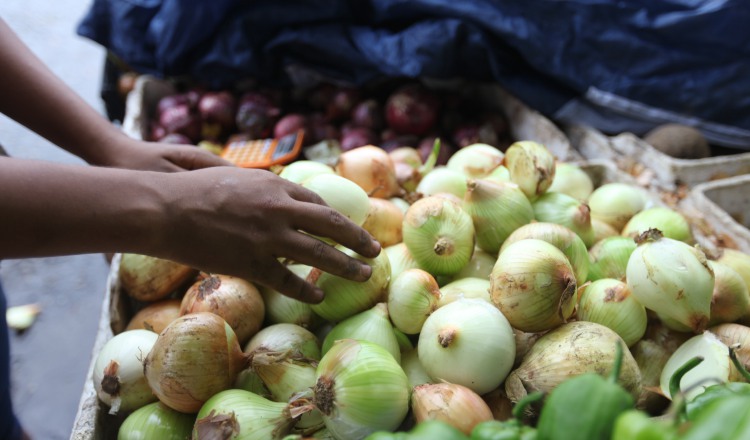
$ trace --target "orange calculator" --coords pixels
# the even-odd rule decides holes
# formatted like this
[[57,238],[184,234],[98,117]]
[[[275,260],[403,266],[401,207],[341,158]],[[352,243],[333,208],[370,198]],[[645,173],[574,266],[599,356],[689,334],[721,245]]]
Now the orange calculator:
[[250,139],[245,135],[240,134],[230,137],[222,151],[221,157],[241,167],[250,168],[268,168],[274,165],[286,164],[294,160],[300,153],[304,136],[304,129],[288,135],[281,138],[261,139]]

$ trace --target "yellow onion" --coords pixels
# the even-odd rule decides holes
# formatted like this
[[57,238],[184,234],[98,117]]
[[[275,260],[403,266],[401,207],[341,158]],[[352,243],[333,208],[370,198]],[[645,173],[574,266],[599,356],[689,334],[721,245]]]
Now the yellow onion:
[[148,439],[171,440],[184,440],[190,438],[195,420],[194,416],[190,414],[185,414],[172,409],[160,402],[153,402],[142,407],[129,414],[118,430],[117,440],[143,440]]
[[417,348],[412,348],[411,350],[403,351],[401,357],[401,366],[408,378],[410,387],[412,390],[415,386],[433,382],[432,380],[419,359]]
[[[688,333],[677,331],[670,328],[661,321],[655,313],[651,312],[649,317],[649,321],[646,332],[643,339],[649,340],[655,343],[661,347],[670,355],[681,345],[689,339],[692,335]],[[649,312],[647,308],[647,313]]]
[[212,274],[193,284],[187,291],[182,299],[180,313],[182,315],[199,312],[211,312],[223,318],[233,329],[240,344],[244,344],[262,327],[265,314],[265,307],[259,291],[253,284],[240,278],[224,275]]
[[[615,359],[615,343],[625,344],[617,333],[600,324],[582,321],[574,321],[562,325],[552,330],[540,338],[531,348],[518,368],[511,372],[505,383],[505,389],[509,399],[515,403],[530,393],[538,391],[547,393],[567,379],[586,373],[595,373],[606,376],[611,372]],[[639,395],[641,387],[641,379],[638,366],[629,350],[623,350],[622,365],[618,383],[636,399]]]
[[436,163],[440,147],[439,139],[436,139],[432,151],[427,158],[424,163],[418,150],[412,147],[399,147],[389,152],[389,155],[393,161],[397,180],[400,187],[408,193],[414,193],[424,175],[433,170]]
[[474,229],[471,217],[457,204],[441,197],[431,196],[419,200],[411,205],[404,218],[403,231],[403,241],[419,267],[434,275],[451,275],[457,273],[469,262],[475,246],[474,235]]
[[419,336],[417,347],[420,361],[431,378],[435,381],[445,381],[465,386],[480,394],[488,392],[498,387],[503,381],[512,367],[515,353],[515,341],[513,331],[508,321],[497,308],[485,301],[477,299],[459,299],[438,309],[428,317]]
[[419,266],[410,253],[406,245],[403,242],[384,248],[384,252],[387,254],[391,267],[391,279],[393,279],[406,270],[415,268],[419,268]]
[[734,322],[746,317],[750,314],[750,294],[747,286],[741,276],[732,268],[716,261],[708,261],[709,264],[715,275],[715,280],[711,303],[709,325],[714,325]]
[[402,241],[402,227],[404,214],[401,209],[388,199],[373,198],[370,198],[370,208],[362,227],[366,230],[384,247],[394,245]]
[[539,196],[545,193],[551,185],[555,177],[555,159],[551,152],[542,144],[532,141],[519,141],[512,144],[505,152],[504,165],[508,168],[512,182],[516,183],[528,198],[533,201]]
[[396,337],[398,343],[399,349],[402,354],[406,351],[413,350],[414,346],[408,335],[403,332],[394,326],[393,331]]
[[192,440],[214,439],[263,440],[281,438],[290,433],[299,417],[293,417],[291,404],[271,401],[248,391],[236,389],[231,389],[219,392],[206,401],[197,414],[192,436]]
[[273,399],[273,396],[271,392],[257,373],[253,369],[249,368],[248,369],[241,371],[238,375],[232,388],[235,389],[240,389],[252,392],[267,399]]
[[620,236],[620,231],[616,229],[612,226],[605,222],[597,218],[592,217],[591,220],[592,228],[594,231],[594,243],[597,243],[605,238],[613,236]]
[[[271,324],[284,323],[296,324],[305,328],[316,328],[323,320],[312,311],[311,304],[303,302],[266,287],[260,285],[260,291],[266,311],[266,321]],[[312,270],[312,266],[297,264],[293,264],[286,267],[296,275],[304,279],[309,275]]]
[[338,247],[342,252],[351,257],[369,264],[373,270],[369,279],[364,282],[352,281],[314,268],[308,276],[307,280],[312,282],[324,291],[325,296],[322,302],[311,305],[312,311],[326,320],[337,322],[370,308],[379,302],[385,300],[391,275],[391,269],[387,252],[382,252],[373,259],[365,258],[346,248]]
[[311,177],[305,180],[302,185],[306,188],[318,194],[328,205],[348,218],[357,225],[361,226],[364,222],[370,209],[369,205],[370,201],[367,193],[354,182],[344,177],[333,174],[320,174]]
[[599,323],[611,329],[620,335],[629,348],[644,336],[647,325],[647,316],[645,308],[632,296],[625,282],[619,280],[603,278],[581,287],[579,291],[579,302],[576,316],[579,320]]
[[680,213],[670,208],[664,207],[652,207],[641,211],[635,214],[622,229],[621,235],[634,238],[638,236],[649,229],[659,229],[665,237],[685,242],[690,244],[694,241],[690,226],[686,218]]
[[491,181],[496,183],[503,182],[512,182],[510,177],[510,173],[508,169],[503,165],[499,165],[501,166],[496,167],[493,171],[483,178],[483,180]]
[[547,242],[558,248],[568,259],[576,274],[576,280],[579,285],[584,283],[587,278],[589,270],[589,257],[588,250],[582,239],[578,235],[568,228],[559,224],[542,222],[535,222],[522,226],[517,229],[506,239],[501,248],[501,253],[504,248],[517,241],[524,239],[539,239]]
[[143,360],[157,341],[158,335],[148,330],[137,329],[119,333],[105,343],[97,355],[92,374],[93,382],[99,400],[110,407],[109,414],[132,411],[156,400],[150,389],[143,372]]
[[452,278],[454,280],[458,280],[464,278],[480,278],[489,279],[493,267],[497,259],[497,255],[489,253],[479,248],[475,248],[472,257],[462,270],[455,274]]
[[716,260],[718,262],[726,265],[735,270],[744,280],[749,290],[750,290],[750,254],[734,249],[725,248],[720,250],[720,254]]
[[410,391],[408,379],[398,362],[383,348],[370,342],[351,339],[344,339],[336,342],[322,358],[317,370],[317,379],[314,389],[313,405],[323,414],[326,427],[337,439],[361,439],[378,430],[395,431],[405,418],[409,409],[409,397]]
[[294,183],[301,184],[309,178],[319,174],[335,174],[334,169],[330,166],[321,162],[309,160],[299,160],[286,165],[279,174],[279,176]]
[[714,275],[703,252],[699,249],[680,241],[662,237],[658,230],[649,230],[639,237],[639,244],[630,256],[626,270],[627,285],[636,299],[648,309],[653,310],[669,327],[679,331],[688,331],[699,332],[705,329],[709,321],[711,301],[714,284]]
[[523,192],[514,183],[496,183],[484,180],[478,180],[470,179],[467,184],[467,191],[464,198],[463,209],[471,216],[474,227],[477,246],[487,252],[497,254],[502,244],[511,233],[518,228],[531,222],[534,218],[534,212],[531,204]]
[[247,367],[248,360],[241,348],[233,329],[219,316],[209,312],[200,312],[183,316],[170,323],[160,335],[144,362],[144,373],[150,387],[159,400],[175,410],[187,413],[195,413],[213,395],[232,386],[239,372]]
[[465,386],[451,383],[438,383],[436,384],[424,384],[415,387],[411,397],[413,413],[417,424],[429,420],[439,420],[456,428],[465,434],[469,435],[476,425],[484,421],[493,420],[493,415],[489,407],[481,396]]
[[335,167],[336,172],[341,176],[359,185],[370,197],[388,198],[401,193],[401,189],[398,184],[392,159],[386,151],[373,145],[367,145],[344,152],[340,155]]
[[517,368],[521,363],[523,359],[538,339],[546,333],[542,332],[537,333],[525,332],[515,329],[514,330],[514,335],[516,347],[516,352],[514,364],[514,368]]
[[462,200],[467,190],[467,178],[461,173],[443,166],[439,166],[423,176],[416,188],[416,192],[424,196],[431,196],[442,193],[446,193],[454,195]]
[[459,172],[469,179],[482,179],[503,163],[504,153],[495,147],[487,144],[479,143],[464,146],[456,152],[447,160],[446,167]]
[[587,247],[591,247],[594,243],[594,231],[591,223],[590,208],[586,203],[565,194],[552,192],[548,192],[538,197],[532,204],[535,217],[537,221],[559,224],[570,229],[579,236]]
[[391,202],[400,210],[402,214],[405,214],[408,209],[410,205],[410,203],[403,198],[399,197],[393,197],[387,200],[391,201]]
[[386,303],[379,303],[370,309],[348,318],[336,324],[326,336],[320,349],[324,356],[333,346],[336,341],[349,338],[371,342],[387,350],[394,358],[398,362],[400,362],[400,346],[395,334],[393,326],[389,318],[388,309]]
[[196,269],[182,264],[163,259],[139,254],[126,253],[122,255],[118,274],[121,287],[129,296],[139,301],[144,301],[148,302],[163,299],[175,290],[198,274]]
[[441,294],[438,300],[438,308],[462,298],[473,299],[480,299],[491,303],[490,294],[490,282],[488,278],[467,277],[455,280],[443,285],[440,289]]
[[594,190],[594,185],[590,176],[579,166],[573,163],[557,162],[555,170],[555,176],[552,184],[547,191],[563,193],[580,200],[587,200]]
[[601,220],[610,225],[620,232],[632,216],[646,208],[649,203],[648,197],[642,188],[632,184],[617,182],[611,182],[603,185],[595,189],[588,199],[588,204],[591,210],[591,217]]
[[320,345],[316,336],[308,330],[300,326],[286,323],[281,323],[267,326],[260,331],[248,342],[244,348],[244,353],[275,352],[285,352],[300,353],[303,357],[314,360],[320,360],[321,356]]
[[704,391],[708,386],[737,381],[742,381],[742,377],[733,365],[729,356],[729,348],[723,343],[711,332],[706,331],[689,339],[684,343],[672,354],[662,370],[660,381],[661,392],[668,398],[673,398],[670,391],[669,382],[676,370],[681,367],[689,360],[697,356],[703,357],[703,361],[684,375],[680,382],[680,389],[685,395],[686,399],[691,400],[696,396]]
[[502,385],[500,387],[481,396],[490,409],[493,415],[493,420],[504,421],[513,418],[512,409],[513,411],[513,404],[507,396]]
[[671,354],[666,349],[655,342],[650,340],[642,339],[631,348],[631,352],[641,372],[641,382],[642,386],[640,395],[636,403],[636,407],[644,410],[653,415],[661,415],[670,402],[660,392],[655,391],[659,389],[661,372]]
[[750,327],[744,325],[733,323],[725,323],[711,327],[707,330],[715,335],[721,342],[729,347],[736,347],[735,352],[739,361],[746,369],[750,369]]
[[589,256],[590,260],[589,269],[588,280],[593,281],[604,278],[608,278],[624,280],[627,266],[630,256],[637,246],[636,242],[632,238],[624,237],[618,235],[606,238],[596,243],[589,251]]
[[490,294],[492,302],[500,309],[514,328],[527,332],[537,332],[547,330],[566,322],[573,314],[576,301],[575,295],[577,287],[575,273],[566,256],[557,248],[551,244],[539,239],[523,239],[511,244],[501,252],[493,269],[490,281]]
[[151,303],[147,304],[140,310],[134,314],[125,330],[144,329],[149,330],[158,334],[172,321],[180,316],[180,309],[181,299],[164,299]]
[[407,269],[391,281],[388,291],[387,307],[390,318],[396,328],[407,334],[418,334],[428,316],[437,308],[441,293],[438,285],[433,276],[427,272],[420,269]]
[[392,150],[388,153],[395,165],[399,163],[404,164],[414,169],[417,169],[423,165],[423,161],[419,152],[416,148],[407,146],[405,147],[399,147]]

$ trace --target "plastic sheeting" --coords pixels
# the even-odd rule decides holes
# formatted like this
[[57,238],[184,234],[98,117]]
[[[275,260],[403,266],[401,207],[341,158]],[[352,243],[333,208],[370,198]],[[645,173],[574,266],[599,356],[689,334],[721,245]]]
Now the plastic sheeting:
[[213,87],[228,87],[248,77],[275,84],[297,84],[319,78],[358,86],[387,76],[446,80],[495,81],[533,108],[558,121],[591,125],[606,132],[630,131],[639,134],[663,122],[679,122],[698,127],[710,141],[720,145],[750,149],[750,3],[740,0],[654,0],[632,1],[579,0],[309,0],[261,0],[257,1],[221,0],[189,2],[177,0],[95,0],[77,33],[100,43],[135,70],[164,77],[186,76]]

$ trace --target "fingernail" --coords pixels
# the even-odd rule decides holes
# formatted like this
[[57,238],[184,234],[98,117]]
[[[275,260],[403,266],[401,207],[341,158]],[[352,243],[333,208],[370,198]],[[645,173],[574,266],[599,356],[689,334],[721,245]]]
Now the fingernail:
[[325,294],[323,290],[319,288],[314,288],[312,291],[312,295],[311,299],[315,304],[322,302],[325,296]]
[[361,263],[361,274],[366,278],[364,279],[369,279],[372,274],[372,268],[369,264]]
[[379,253],[381,249],[381,245],[377,240],[373,239],[372,242],[373,248],[375,252]]

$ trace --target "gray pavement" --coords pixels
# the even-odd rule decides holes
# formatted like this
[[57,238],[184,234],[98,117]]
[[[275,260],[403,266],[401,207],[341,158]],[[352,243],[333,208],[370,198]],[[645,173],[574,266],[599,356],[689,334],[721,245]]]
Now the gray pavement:
[[[2,261],[0,275],[10,305],[41,303],[42,312],[35,324],[23,334],[11,336],[13,399],[17,415],[34,439],[52,440],[69,438],[91,358],[109,266],[99,254]],[[103,113],[103,106],[98,95],[104,51],[99,45],[75,35],[75,28],[90,4],[91,0],[2,0],[0,4],[0,15],[25,42],[49,67],[90,104]],[[84,164],[79,159],[58,148],[0,114],[0,142],[12,156],[68,163]]]

